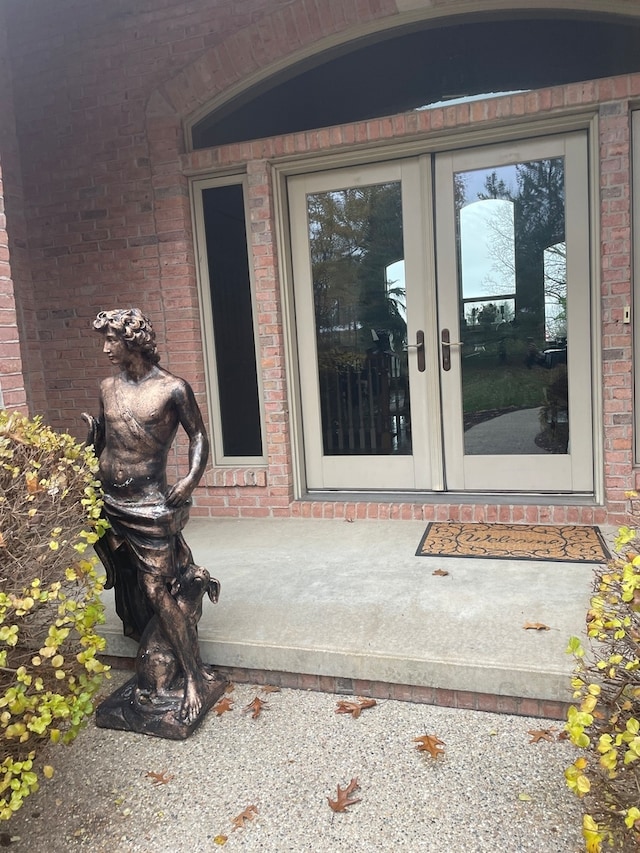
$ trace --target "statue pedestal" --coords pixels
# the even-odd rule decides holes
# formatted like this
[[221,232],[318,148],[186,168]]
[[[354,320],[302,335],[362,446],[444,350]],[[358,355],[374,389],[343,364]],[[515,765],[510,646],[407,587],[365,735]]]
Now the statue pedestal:
[[188,724],[178,719],[184,693],[177,690],[152,702],[140,701],[137,689],[137,677],[134,676],[96,708],[96,723],[97,727],[140,733],[172,740],[183,740],[189,737],[202,721],[208,712],[224,693],[228,683],[225,679],[203,680],[203,706],[197,718]]

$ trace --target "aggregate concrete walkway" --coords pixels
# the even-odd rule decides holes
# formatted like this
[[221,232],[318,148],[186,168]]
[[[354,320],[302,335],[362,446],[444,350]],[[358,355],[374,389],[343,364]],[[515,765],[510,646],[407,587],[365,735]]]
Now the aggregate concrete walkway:
[[[320,675],[566,702],[570,700],[571,659],[565,651],[570,635],[583,635],[594,566],[588,564],[419,557],[414,556],[426,524],[419,521],[280,519],[192,519],[185,533],[196,559],[221,580],[222,595],[215,608],[206,601],[199,631],[203,659],[219,666]],[[104,630],[110,655],[134,657],[137,645],[123,636],[110,596],[107,592],[108,618]],[[524,630],[525,622],[539,622],[550,627],[547,631]],[[434,575],[435,569],[445,569],[447,576]]]
[[[335,713],[336,695],[295,690],[267,694],[250,685],[237,685],[230,695],[235,707],[220,717],[211,712],[187,742],[168,741],[137,734],[95,728],[93,721],[70,747],[53,747],[47,757],[56,773],[0,831],[0,845],[16,853],[213,853],[399,853],[580,853],[582,804],[567,788],[562,771],[577,758],[574,746],[557,738],[561,722],[422,705],[386,700],[363,712],[359,718]],[[326,800],[357,777],[359,802],[342,813],[334,813]],[[417,751],[414,738],[427,734],[436,735],[444,752],[436,759]],[[259,693],[269,705],[256,720],[242,710]],[[549,729],[549,738],[533,743],[530,732]],[[236,829],[232,821],[244,812],[253,817]]]
[[535,440],[541,431],[540,420],[540,407],[519,410],[495,417],[476,425],[465,432],[464,437],[465,453],[469,455],[482,455],[495,453],[498,447],[501,453],[532,455],[539,455],[548,453],[545,449],[537,445]]

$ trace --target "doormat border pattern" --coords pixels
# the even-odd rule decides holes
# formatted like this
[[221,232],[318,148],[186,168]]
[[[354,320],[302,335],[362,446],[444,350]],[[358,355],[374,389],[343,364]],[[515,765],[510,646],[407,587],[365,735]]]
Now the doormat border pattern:
[[[528,561],[606,563],[612,556],[598,527],[583,525],[518,524],[481,522],[429,522],[418,546],[415,556],[458,557],[481,559],[502,559]],[[496,541],[496,537],[509,537],[505,542]],[[464,541],[464,536],[469,537],[468,541]]]

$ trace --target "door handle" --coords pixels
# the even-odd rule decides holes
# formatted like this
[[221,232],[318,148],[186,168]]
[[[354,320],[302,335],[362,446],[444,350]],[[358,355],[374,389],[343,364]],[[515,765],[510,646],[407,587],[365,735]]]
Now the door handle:
[[408,344],[405,346],[405,350],[415,349],[417,356],[417,367],[420,372],[424,372],[426,366],[424,340],[424,331],[419,329],[416,333],[416,344]]
[[448,328],[443,328],[441,334],[442,365],[443,371],[449,371],[451,368],[451,362],[450,347],[462,347],[465,343],[461,341],[453,342],[450,339],[450,333]]

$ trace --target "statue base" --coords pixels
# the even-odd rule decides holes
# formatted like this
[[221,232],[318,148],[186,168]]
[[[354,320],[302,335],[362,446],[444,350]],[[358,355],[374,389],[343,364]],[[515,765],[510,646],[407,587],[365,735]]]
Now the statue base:
[[137,677],[133,677],[98,706],[96,710],[95,720],[97,727],[125,731],[129,731],[172,740],[185,740],[193,733],[213,706],[224,693],[229,682],[225,679],[203,680],[203,706],[197,718],[189,724],[178,719],[184,693],[177,690],[151,701],[141,699],[137,690]]

